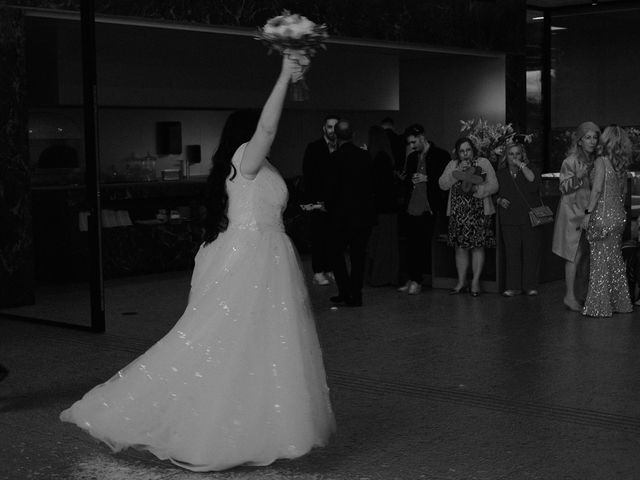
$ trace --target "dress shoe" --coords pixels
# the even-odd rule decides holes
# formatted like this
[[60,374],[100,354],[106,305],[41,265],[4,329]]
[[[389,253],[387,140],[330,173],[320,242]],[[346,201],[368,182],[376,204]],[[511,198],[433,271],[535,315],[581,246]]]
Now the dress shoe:
[[463,286],[459,288],[454,288],[449,290],[449,295],[454,295],[468,292],[468,288],[467,286]]
[[330,284],[329,280],[326,277],[324,273],[320,272],[319,273],[315,273],[313,277],[313,282],[318,285],[322,286],[326,286]]
[[525,293],[529,296],[537,296],[539,294],[538,290],[532,289],[533,290],[529,290]]
[[405,293],[408,292],[411,285],[412,281],[409,280],[402,286],[397,289],[398,293],[399,292]]
[[422,289],[422,286],[418,283],[414,281],[413,280],[409,286],[407,293],[410,295],[415,295],[420,293]]
[[334,303],[344,303],[348,301],[349,299],[349,297],[342,295],[336,295],[338,296],[334,296],[330,297],[330,301]]
[[506,297],[513,297],[522,294],[522,291],[520,290],[508,289],[503,292],[502,295]]

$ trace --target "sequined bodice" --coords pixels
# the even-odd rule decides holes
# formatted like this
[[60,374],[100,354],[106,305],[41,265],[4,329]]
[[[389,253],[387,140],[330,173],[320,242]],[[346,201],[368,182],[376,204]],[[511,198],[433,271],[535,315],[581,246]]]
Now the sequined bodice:
[[622,184],[615,172],[609,165],[605,170],[604,184],[602,193],[594,210],[593,216],[595,224],[603,225],[606,229],[623,228],[626,220],[626,215],[623,204],[622,191]]
[[252,181],[241,176],[239,167],[246,143],[236,151],[232,161],[237,171],[233,180],[228,179],[226,184],[229,197],[228,213],[229,223],[229,228],[236,228],[258,230],[273,230],[284,231],[282,220],[282,215],[288,199],[288,192],[285,182],[273,165],[266,161],[256,177]]

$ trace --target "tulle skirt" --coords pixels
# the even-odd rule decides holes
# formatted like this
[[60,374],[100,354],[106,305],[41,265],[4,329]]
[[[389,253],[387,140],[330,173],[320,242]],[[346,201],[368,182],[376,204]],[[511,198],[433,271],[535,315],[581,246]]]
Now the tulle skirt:
[[288,237],[277,228],[257,230],[230,228],[214,242],[200,249],[196,257],[189,302],[185,312],[171,331],[151,348],[105,383],[96,387],[60,415],[62,420],[74,423],[116,451],[129,447],[148,450],[158,457],[194,471],[222,470],[239,465],[266,465],[279,458],[295,458],[308,452],[312,447],[325,445],[335,428],[320,348],[297,255]]

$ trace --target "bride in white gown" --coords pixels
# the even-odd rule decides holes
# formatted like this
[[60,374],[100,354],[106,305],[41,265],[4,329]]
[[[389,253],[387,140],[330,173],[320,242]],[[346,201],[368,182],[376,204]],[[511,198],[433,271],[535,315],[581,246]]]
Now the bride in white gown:
[[105,383],[97,386],[60,415],[63,421],[74,423],[117,451],[129,447],[148,450],[156,456],[193,471],[223,470],[240,465],[267,465],[279,458],[295,458],[326,444],[335,427],[321,353],[303,277],[293,245],[284,232],[282,213],[288,196],[284,181],[266,158],[276,132],[289,81],[299,79],[307,57],[292,54],[283,56],[282,69],[257,123],[249,124],[246,112],[232,114],[225,125],[209,180],[210,189],[204,242],[196,256],[188,307],[173,329],[146,352]]

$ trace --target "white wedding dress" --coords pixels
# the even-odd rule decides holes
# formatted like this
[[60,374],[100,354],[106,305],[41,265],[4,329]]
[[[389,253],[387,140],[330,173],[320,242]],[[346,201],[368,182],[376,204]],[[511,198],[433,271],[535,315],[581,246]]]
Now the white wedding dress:
[[105,383],[97,386],[60,415],[61,420],[74,423],[116,451],[129,447],[148,450],[158,457],[194,471],[222,470],[240,465],[267,465],[279,458],[294,458],[303,455],[315,446],[324,446],[335,427],[320,349],[304,280],[293,245],[284,232],[282,214],[287,198],[287,188],[277,170],[266,161],[254,180],[246,180],[239,172],[239,165],[246,143],[236,151],[232,161],[237,171],[235,178],[227,181],[229,227],[210,245],[201,247],[196,257],[188,306],[174,328],[146,352]]

